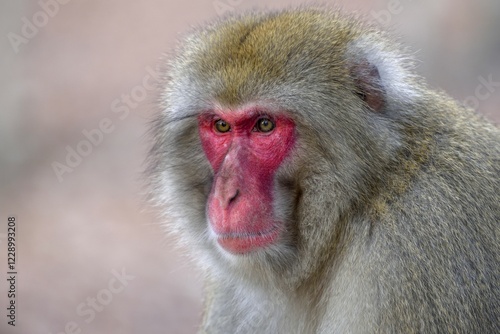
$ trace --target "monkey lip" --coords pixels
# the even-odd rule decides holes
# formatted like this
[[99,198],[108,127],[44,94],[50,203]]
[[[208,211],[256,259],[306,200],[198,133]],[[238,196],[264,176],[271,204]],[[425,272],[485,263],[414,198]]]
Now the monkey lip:
[[280,234],[280,230],[277,226],[267,231],[263,232],[241,233],[232,233],[218,234],[217,241],[222,248],[234,254],[245,254],[273,244],[278,238]]

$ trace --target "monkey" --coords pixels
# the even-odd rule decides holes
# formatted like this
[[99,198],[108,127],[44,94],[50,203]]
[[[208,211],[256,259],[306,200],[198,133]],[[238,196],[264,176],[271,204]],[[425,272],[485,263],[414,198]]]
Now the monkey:
[[499,245],[500,203],[500,132],[497,126],[429,85],[416,72],[413,59],[393,37],[356,16],[328,8],[304,7],[271,11],[257,11],[231,15],[194,29],[182,40],[165,66],[158,113],[150,126],[152,142],[146,173],[154,203],[160,207],[162,222],[188,248],[204,273],[206,289],[204,318],[199,333],[500,333]]

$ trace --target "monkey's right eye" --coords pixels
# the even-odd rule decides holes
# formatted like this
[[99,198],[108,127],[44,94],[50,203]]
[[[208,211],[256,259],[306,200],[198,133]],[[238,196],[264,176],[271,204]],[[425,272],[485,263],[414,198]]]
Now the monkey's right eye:
[[217,131],[221,133],[225,133],[229,131],[230,129],[230,125],[226,122],[223,120],[219,120],[215,122],[215,127],[216,131]]

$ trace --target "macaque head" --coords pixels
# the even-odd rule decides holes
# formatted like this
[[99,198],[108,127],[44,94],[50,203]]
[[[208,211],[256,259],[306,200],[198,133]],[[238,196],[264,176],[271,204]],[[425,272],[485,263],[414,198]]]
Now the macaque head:
[[[393,97],[397,96],[398,101],[411,99],[411,93],[405,90],[407,77],[405,70],[382,44],[368,43],[362,28],[352,21],[339,18],[333,19],[324,12],[305,10],[297,16],[285,13],[255,14],[239,18],[229,18],[192,33],[179,48],[177,56],[167,67],[167,78],[162,96],[162,110],[153,128],[155,142],[151,157],[151,174],[156,201],[163,206],[169,229],[178,232],[189,248],[197,251],[203,265],[212,262],[237,268],[266,268],[280,272],[318,254],[336,242],[344,212],[376,186],[378,174],[392,158],[400,143],[398,132],[389,126]],[[378,41],[383,38],[375,33],[372,40]]]

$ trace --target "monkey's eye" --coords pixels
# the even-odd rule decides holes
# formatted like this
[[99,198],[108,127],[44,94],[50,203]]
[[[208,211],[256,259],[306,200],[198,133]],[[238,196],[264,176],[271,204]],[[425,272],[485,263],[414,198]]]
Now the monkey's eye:
[[230,129],[230,125],[226,122],[223,120],[219,120],[215,122],[215,128],[218,132],[223,133],[225,133],[229,131]]
[[270,119],[266,118],[262,118],[260,119],[259,119],[256,125],[256,130],[260,132],[269,132],[273,130],[275,126],[273,122]]

